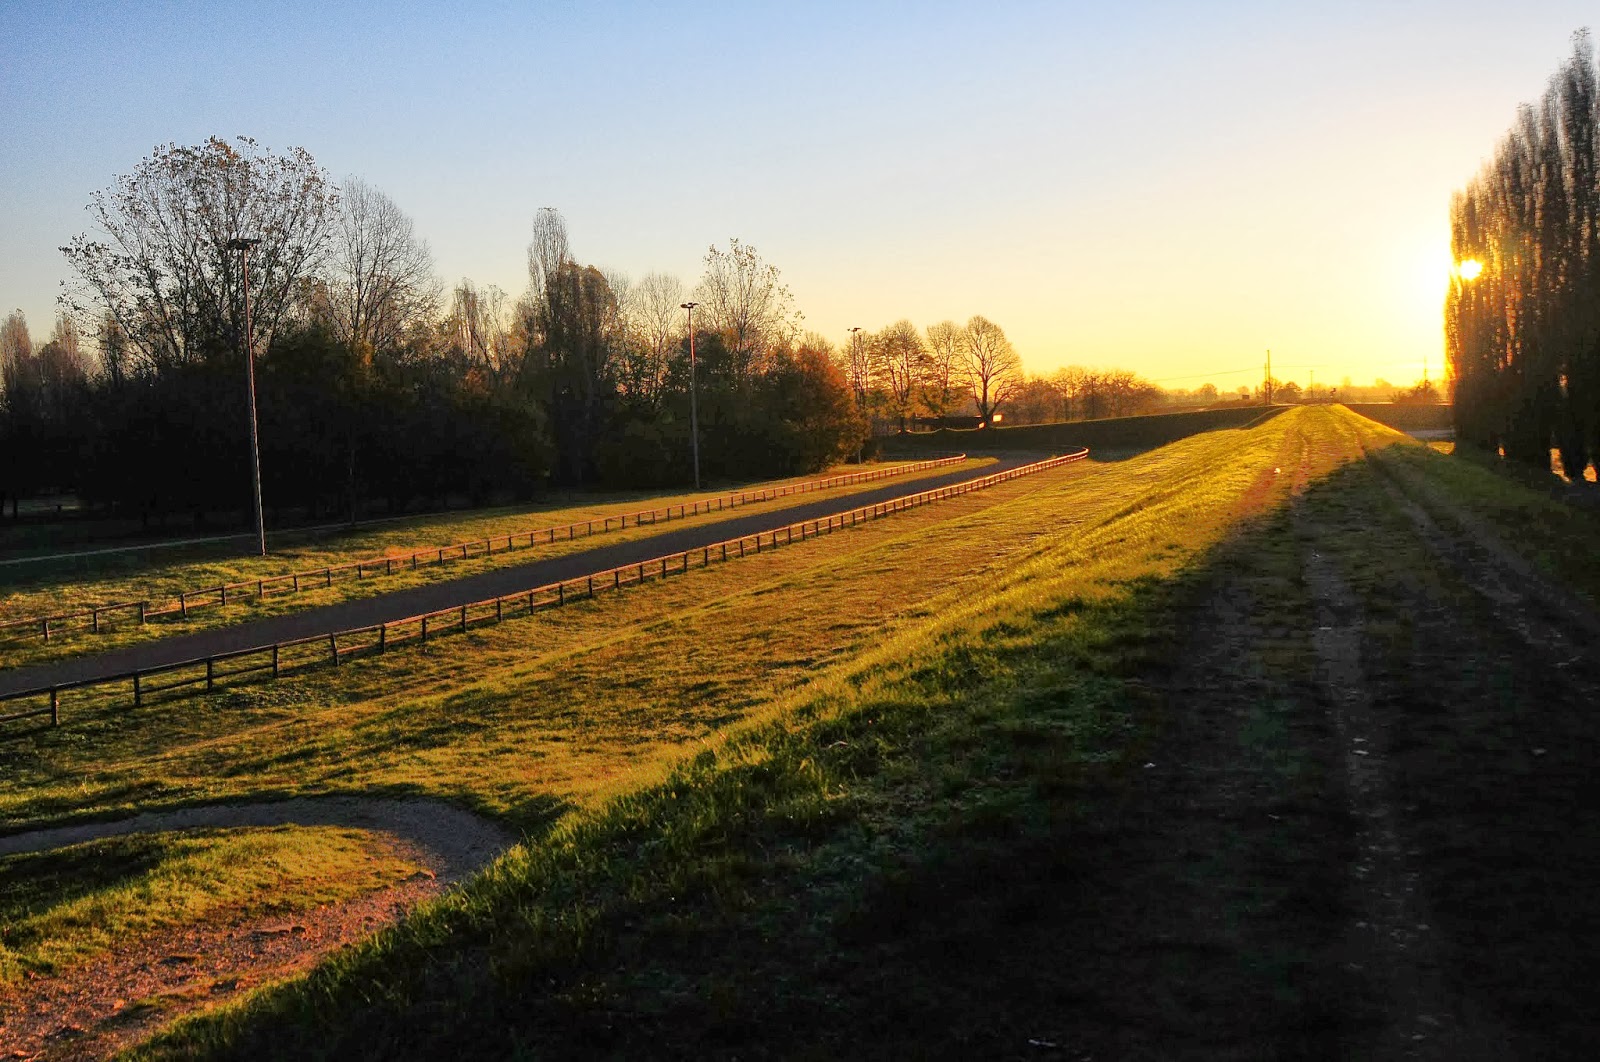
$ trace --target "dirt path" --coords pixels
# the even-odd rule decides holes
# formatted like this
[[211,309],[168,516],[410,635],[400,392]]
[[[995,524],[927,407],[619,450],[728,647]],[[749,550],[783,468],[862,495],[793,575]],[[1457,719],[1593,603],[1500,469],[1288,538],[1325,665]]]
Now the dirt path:
[[1314,606],[1313,642],[1318,676],[1342,750],[1342,764],[1350,808],[1356,824],[1356,860],[1349,885],[1354,918],[1348,928],[1344,963],[1365,980],[1385,1009],[1376,1037],[1360,1056],[1375,1059],[1440,1058],[1469,1060],[1505,1057],[1503,1038],[1486,1032],[1459,998],[1452,995],[1440,973],[1442,965],[1414,850],[1404,836],[1391,782],[1390,733],[1367,682],[1362,655],[1365,621],[1362,606],[1334,562],[1315,545],[1321,530],[1298,504],[1295,513],[1296,530],[1313,540],[1305,559],[1305,578]]
[[100,1059],[146,1036],[179,1015],[223,1001],[253,987],[305,971],[331,951],[354,944],[404,917],[414,906],[493,860],[516,840],[506,829],[440,801],[332,797],[296,799],[271,803],[225,805],[147,813],[124,820],[63,826],[0,838],[0,855],[47,850],[103,837],[158,831],[295,824],[343,826],[376,833],[391,851],[427,868],[406,881],[347,901],[293,914],[245,918],[224,914],[202,922],[143,937],[51,977],[34,978],[0,991],[0,1057],[59,1060]]

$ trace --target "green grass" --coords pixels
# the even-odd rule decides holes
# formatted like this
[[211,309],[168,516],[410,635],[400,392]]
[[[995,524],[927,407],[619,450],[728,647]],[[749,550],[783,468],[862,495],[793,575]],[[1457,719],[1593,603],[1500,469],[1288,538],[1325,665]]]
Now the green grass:
[[[164,558],[160,564],[125,558],[91,558],[53,566],[36,574],[31,565],[12,590],[0,597],[0,616],[68,613],[98,603],[146,599],[175,607],[177,592],[350,562],[400,552],[537,528],[616,517],[645,508],[661,508],[706,498],[702,495],[630,496],[620,501],[592,497],[560,508],[516,509],[396,525],[281,547],[266,559],[233,553],[204,560]],[[197,631],[320,606],[580,551],[600,545],[641,539],[684,526],[712,524],[794,503],[787,498],[611,533],[599,538],[578,537],[435,565],[357,580],[351,571],[337,575],[330,586],[233,602],[226,608],[197,605],[186,620],[168,615],[143,627],[126,611],[107,618],[99,635],[81,627],[55,634],[47,645],[38,637],[0,644],[0,666],[15,667],[111,649],[150,639]],[[805,494],[798,500],[840,499],[902,481],[893,478]],[[944,471],[978,467],[988,462],[979,458]],[[914,492],[916,479],[906,479],[906,489]],[[781,486],[786,480],[758,486]]]
[[160,930],[213,919],[225,914],[236,917],[295,911],[357,895],[402,880],[419,869],[417,865],[361,831],[322,827],[279,827],[130,835],[77,844],[47,852],[0,857],[0,985],[15,983],[26,975],[49,975],[111,949],[116,944]]
[[[1115,468],[1100,468],[941,522],[981,528],[991,564],[961,566],[950,537],[924,546],[893,538],[861,544],[829,593],[821,567],[748,586],[732,599],[712,599],[692,617],[648,624],[652,644],[635,643],[578,684],[620,669],[619,682],[644,682],[632,700],[613,686],[568,709],[597,730],[616,712],[636,734],[661,728],[648,703],[686,700],[687,681],[716,682],[721,658],[788,657],[804,674],[737,693],[738,710],[700,723],[697,740],[673,742],[653,768],[573,801],[576,811],[463,890],[306,980],[180,1029],[170,1048],[259,1054],[512,1053],[627,1056],[671,1043],[670,1053],[831,1055],[848,1050],[915,1054],[936,1028],[947,1053],[1025,1052],[1030,1032],[1049,1040],[1047,999],[1055,992],[1090,993],[1107,964],[1085,941],[1105,856],[1127,838],[1103,823],[1122,820],[1174,726],[1148,677],[1161,673],[1173,599],[1239,522],[1272,513],[1301,460],[1327,469],[1350,456],[1307,443],[1326,428],[1309,413],[1182,443]],[[1311,927],[1282,941],[1236,933],[1225,982],[1272,1011],[1257,1017],[1286,1037],[1316,1005],[1308,986],[1289,990],[1302,942],[1326,927],[1295,904],[1326,891],[1308,874],[1238,896],[1238,911]],[[814,633],[823,621],[933,567],[945,584],[865,622],[841,651],[819,657]],[[1272,785],[1290,792],[1311,772],[1291,728],[1269,710],[1241,729],[1241,744],[1273,753]],[[818,594],[802,618],[780,630],[746,621],[751,596],[791,606]],[[657,680],[670,655],[711,637],[710,651]],[[1304,666],[1300,648],[1260,665],[1278,672]],[[1195,987],[1205,979],[1166,971],[1159,980]],[[533,689],[516,699],[524,713],[541,710]],[[1297,842],[1317,835],[1299,816]],[[1261,859],[1260,837],[1241,860]]]
[[[1384,1002],[1342,960],[1353,850],[1338,742],[1317,682],[1305,557],[1328,554],[1362,600],[1374,684],[1399,736],[1397,798],[1428,857],[1424,883],[1453,942],[1441,951],[1471,1004],[1502,1009],[1536,1047],[1583,1043],[1582,986],[1592,984],[1590,832],[1563,846],[1571,808],[1593,804],[1583,706],[1518,700],[1517,688],[1544,689],[1537,665],[1495,639],[1496,619],[1428,556],[1381,489],[1385,462],[1410,462],[1446,493],[1464,471],[1404,436],[1335,408],[1302,408],[1247,429],[1208,432],[1118,463],[1078,465],[752,559],[340,669],[129,711],[92,701],[68,707],[69,725],[13,745],[0,816],[19,825],[237,797],[328,792],[432,794],[498,816],[530,837],[493,868],[363,946],[332,957],[310,976],[181,1023],[138,1057],[839,1057],[1010,1057],[1064,1051],[1107,1057],[1317,1057],[1359,1050]],[[1524,489],[1492,477],[1458,491],[1484,507],[1537,505]],[[1285,510],[1295,480],[1307,482],[1311,532]],[[1215,639],[1219,594],[1232,614],[1232,641]],[[1518,726],[1559,754],[1531,757]],[[1534,1020],[1541,994],[1560,1012]],[[1552,539],[1585,530],[1551,523]]]
[[956,449],[971,453],[995,451],[1051,449],[1086,446],[1093,451],[1115,452],[1120,455],[1161,446],[1204,432],[1242,428],[1286,407],[1231,406],[1222,408],[1070,422],[980,429],[945,429],[896,437],[891,445],[911,451]]

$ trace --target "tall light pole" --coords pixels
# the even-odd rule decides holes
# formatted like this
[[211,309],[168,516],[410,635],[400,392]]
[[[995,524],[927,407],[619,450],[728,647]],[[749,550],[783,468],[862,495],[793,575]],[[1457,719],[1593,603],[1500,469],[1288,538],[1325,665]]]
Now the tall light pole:
[[[858,413],[864,416],[866,405],[866,386],[865,375],[861,364],[859,332],[863,329],[859,326],[849,328],[852,337],[851,344],[851,373],[854,378],[852,382],[856,395]],[[864,439],[858,447],[857,463],[862,465],[864,456]]]
[[695,340],[695,334],[693,326],[693,310],[699,303],[687,302],[679,305],[688,311],[688,330],[691,367],[690,383],[691,399],[691,442],[695,491],[700,490],[701,484],[698,448],[697,399]]
[[253,336],[251,315],[249,276],[249,250],[263,242],[258,238],[234,238],[227,243],[227,249],[241,252],[243,269],[244,311],[243,351],[246,373],[254,516],[259,555],[265,557],[267,553],[265,538],[261,487],[256,394],[253,364]]

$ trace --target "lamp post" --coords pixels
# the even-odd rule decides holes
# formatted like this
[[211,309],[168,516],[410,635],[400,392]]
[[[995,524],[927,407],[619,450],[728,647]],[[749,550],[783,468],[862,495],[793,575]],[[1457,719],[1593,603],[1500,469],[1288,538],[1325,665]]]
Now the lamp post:
[[254,518],[259,556],[267,556],[265,538],[261,487],[256,394],[253,365],[253,338],[250,303],[249,276],[249,250],[263,242],[258,238],[234,238],[226,246],[228,250],[241,252],[243,270],[244,318],[243,350],[246,373]]
[[694,487],[698,491],[701,487],[698,447],[697,399],[695,340],[693,324],[693,309],[698,305],[697,301],[680,304],[688,313],[688,333],[691,368],[690,381],[691,403],[691,443],[694,479]]
[[[858,410],[858,414],[865,415],[866,402],[865,375],[862,367],[859,346],[859,333],[862,329],[859,325],[849,328],[851,335],[851,372]],[[862,464],[864,457],[864,439],[858,447],[857,464]]]

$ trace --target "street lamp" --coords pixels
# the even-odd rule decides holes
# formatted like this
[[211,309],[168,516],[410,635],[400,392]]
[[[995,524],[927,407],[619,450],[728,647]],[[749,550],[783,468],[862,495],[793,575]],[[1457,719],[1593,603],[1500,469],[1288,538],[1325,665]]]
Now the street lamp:
[[695,491],[700,490],[701,486],[698,446],[697,403],[695,337],[693,325],[693,310],[699,303],[687,302],[679,305],[688,311],[688,329],[691,366],[690,386],[691,394],[691,443]]
[[[861,364],[859,332],[863,329],[859,326],[849,328],[852,337],[851,344],[851,375],[859,413],[864,414],[866,406],[865,377]],[[857,464],[862,464],[864,459],[864,439],[858,447]]]
[[243,272],[244,308],[244,332],[243,341],[247,388],[252,481],[255,526],[259,555],[265,557],[267,553],[265,538],[261,487],[256,395],[253,364],[253,338],[250,303],[249,276],[249,250],[263,242],[258,238],[234,238],[226,244],[228,250],[241,252]]

